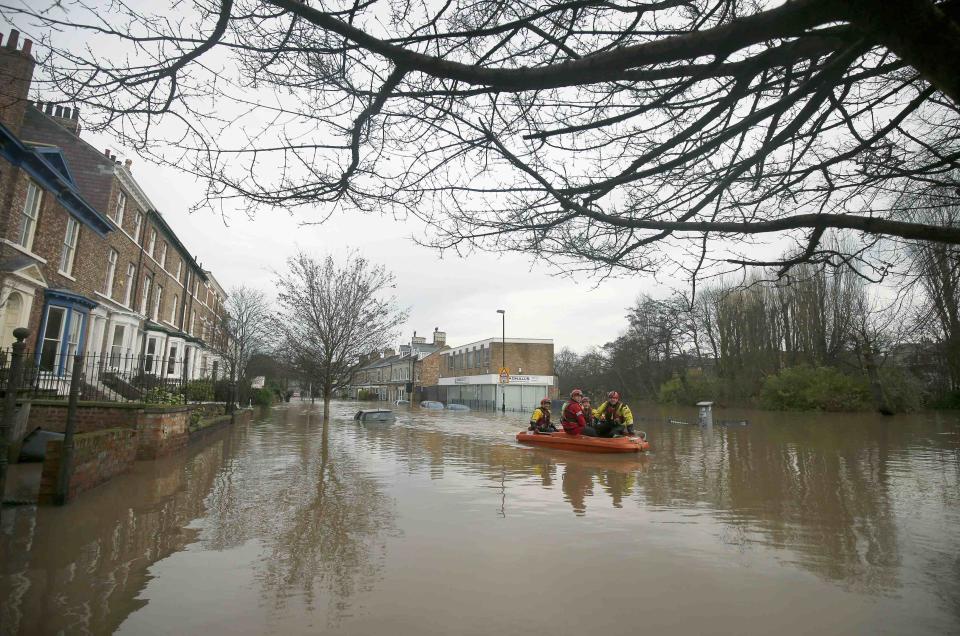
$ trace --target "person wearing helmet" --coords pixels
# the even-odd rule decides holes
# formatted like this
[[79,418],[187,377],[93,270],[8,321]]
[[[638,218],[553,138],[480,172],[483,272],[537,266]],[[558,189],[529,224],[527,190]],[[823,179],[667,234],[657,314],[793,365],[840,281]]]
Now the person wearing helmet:
[[595,413],[598,419],[596,429],[599,436],[606,437],[612,437],[626,434],[634,436],[633,423],[633,416],[629,407],[620,400],[620,394],[616,391],[612,391],[607,395],[607,400],[596,409]]
[[583,408],[585,420],[588,426],[596,428],[596,417],[591,405],[591,401],[588,396],[584,395],[581,401],[581,407]]
[[551,422],[551,411],[550,413],[551,401],[547,398],[543,398],[540,403],[540,406],[534,410],[531,416],[530,421],[529,431],[537,433],[549,433],[558,431],[557,427]]
[[571,392],[570,401],[564,406],[561,417],[561,424],[567,434],[575,435],[598,436],[594,427],[588,425],[585,418],[584,410],[581,404],[584,395],[580,389],[576,389]]

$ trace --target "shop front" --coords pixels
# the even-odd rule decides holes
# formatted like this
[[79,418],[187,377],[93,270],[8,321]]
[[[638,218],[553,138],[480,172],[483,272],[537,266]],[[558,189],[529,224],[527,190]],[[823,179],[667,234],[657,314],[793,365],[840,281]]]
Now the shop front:
[[442,399],[448,404],[453,403],[463,404],[479,410],[501,410],[520,411],[531,410],[539,405],[541,399],[551,396],[551,389],[554,385],[554,376],[532,375],[521,374],[510,376],[509,382],[501,384],[498,374],[481,374],[483,375],[444,377],[439,379],[439,386],[443,395]]

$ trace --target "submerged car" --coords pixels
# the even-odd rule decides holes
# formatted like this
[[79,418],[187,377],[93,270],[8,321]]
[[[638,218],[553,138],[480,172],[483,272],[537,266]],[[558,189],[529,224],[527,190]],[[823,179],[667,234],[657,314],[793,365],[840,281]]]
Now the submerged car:
[[451,403],[447,405],[447,410],[456,411],[470,411],[470,407],[462,404],[455,403]]
[[434,401],[423,401],[420,403],[420,407],[426,409],[434,409],[441,410],[445,408],[442,402]]
[[410,401],[405,399],[400,399],[396,400],[395,405],[401,406],[410,404]]
[[372,409],[370,410],[359,410],[354,416],[353,420],[360,422],[392,422],[396,419],[394,413],[388,409]]

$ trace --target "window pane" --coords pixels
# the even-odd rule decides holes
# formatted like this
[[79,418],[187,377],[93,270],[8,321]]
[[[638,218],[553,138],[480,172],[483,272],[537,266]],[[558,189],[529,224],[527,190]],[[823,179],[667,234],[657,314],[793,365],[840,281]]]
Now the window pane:
[[35,226],[42,196],[42,192],[36,184],[31,181],[27,185],[27,193],[24,206],[21,216],[21,228],[19,240],[19,244],[27,249],[31,249]]
[[66,313],[66,309],[62,307],[54,307],[52,306],[48,308],[46,325],[44,331],[44,336],[41,349],[40,368],[46,371],[53,371],[57,365],[57,358],[60,348],[62,332]]

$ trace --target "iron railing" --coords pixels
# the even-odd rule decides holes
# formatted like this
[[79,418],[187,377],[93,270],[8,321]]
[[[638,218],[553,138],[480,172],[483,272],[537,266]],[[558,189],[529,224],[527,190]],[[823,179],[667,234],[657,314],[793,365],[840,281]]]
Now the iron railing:
[[[80,399],[90,401],[167,403],[225,401],[229,387],[225,380],[217,378],[215,370],[203,368],[189,360],[151,355],[133,355],[116,352],[104,354],[85,354],[78,358],[72,353],[41,351],[26,352],[23,363],[23,377],[19,392],[20,398],[66,400],[69,394],[72,370],[75,364],[82,364],[81,375]],[[10,349],[0,349],[0,392],[6,392],[12,353]]]

